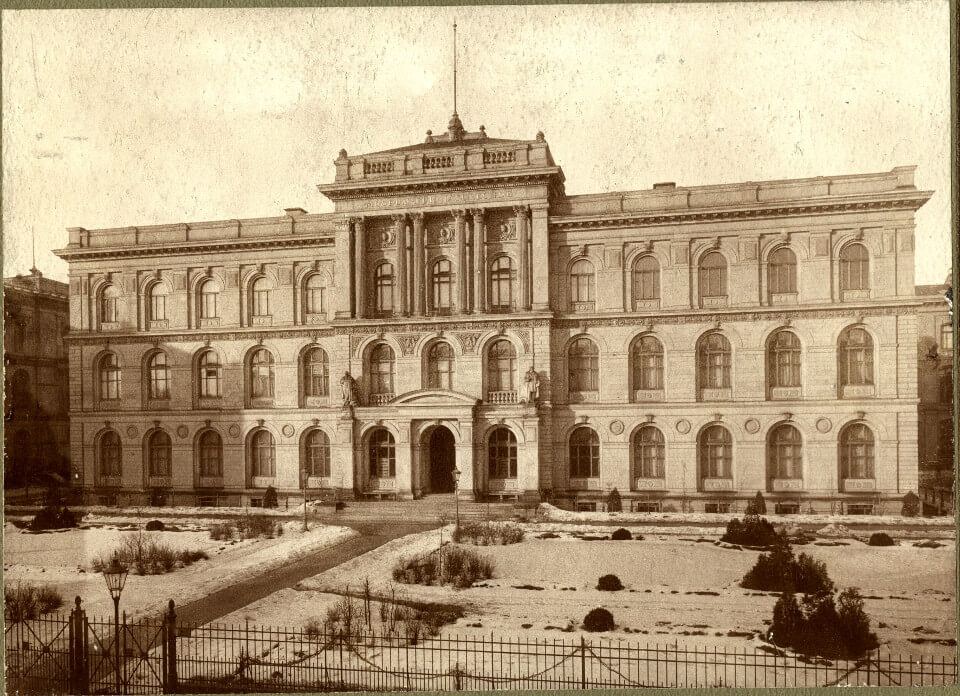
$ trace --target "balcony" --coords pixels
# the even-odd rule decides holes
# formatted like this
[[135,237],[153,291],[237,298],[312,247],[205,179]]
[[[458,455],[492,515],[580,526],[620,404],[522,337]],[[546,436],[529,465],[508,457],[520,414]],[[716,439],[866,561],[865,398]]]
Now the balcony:
[[494,404],[513,404],[517,403],[517,392],[514,390],[502,390],[500,391],[489,391],[487,394],[487,402]]
[[597,491],[601,490],[600,479],[596,477],[592,477],[588,478],[571,478],[569,481],[569,488],[573,490],[578,490]]
[[634,479],[634,490],[639,491],[663,491],[668,489],[664,478],[653,478],[642,477]]
[[633,391],[633,402],[658,402],[664,400],[664,391],[661,389],[656,390],[644,389],[639,389]]
[[865,384],[863,385],[842,385],[840,389],[840,398],[845,399],[870,398],[875,396],[875,386],[871,384]]
[[378,393],[370,395],[370,405],[378,406],[387,404],[394,399],[395,394],[391,392],[389,393]]
[[732,478],[703,478],[701,481],[701,487],[703,491],[734,491],[734,483]]
[[771,489],[775,492],[791,492],[802,491],[804,487],[802,478],[776,478],[771,480]]
[[864,492],[871,492],[875,491],[876,487],[875,479],[870,479],[860,478],[858,479],[849,478],[841,480],[841,487],[843,492],[853,493]]
[[770,391],[770,400],[796,400],[801,398],[802,394],[801,387],[797,386],[792,387],[772,387]]
[[727,401],[732,400],[732,390],[729,386],[724,388],[700,388],[700,401]]

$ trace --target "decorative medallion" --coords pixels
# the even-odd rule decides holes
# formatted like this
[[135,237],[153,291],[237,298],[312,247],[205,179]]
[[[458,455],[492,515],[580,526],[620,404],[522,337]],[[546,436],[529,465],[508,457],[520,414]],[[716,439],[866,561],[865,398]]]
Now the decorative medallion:
[[611,432],[615,435],[619,435],[623,433],[624,429],[624,423],[620,420],[615,420],[610,423],[609,428]]
[[760,431],[760,424],[758,420],[752,418],[745,421],[744,426],[745,429],[748,433],[755,434]]
[[179,425],[176,430],[177,435],[181,440],[187,437],[189,433],[189,428],[185,425]]
[[127,428],[126,433],[129,438],[135,438],[138,436],[139,432],[136,426],[132,425]]
[[816,427],[818,431],[825,434],[829,432],[832,428],[832,423],[829,419],[825,417],[820,417],[816,422]]
[[453,225],[448,223],[441,226],[438,231],[438,243],[442,245],[451,244],[455,241],[455,229]]
[[500,225],[497,231],[498,233],[495,241],[511,241],[517,239],[516,225],[516,221],[511,219],[507,222]]
[[241,431],[238,424],[233,424],[229,427],[228,432],[230,436],[235,438],[239,437]]
[[677,422],[675,426],[677,431],[682,434],[686,434],[690,432],[691,428],[691,425],[689,421],[685,419],[682,419]]
[[284,436],[288,437],[292,437],[295,433],[295,429],[293,425],[289,424],[285,424],[282,428],[282,432]]

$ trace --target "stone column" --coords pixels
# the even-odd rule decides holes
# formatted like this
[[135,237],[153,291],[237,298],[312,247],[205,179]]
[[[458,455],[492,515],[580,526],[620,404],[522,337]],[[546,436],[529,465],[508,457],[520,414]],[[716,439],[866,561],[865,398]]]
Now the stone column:
[[485,244],[483,237],[484,233],[483,224],[484,209],[472,209],[470,212],[472,216],[473,228],[472,251],[473,263],[472,310],[477,313],[484,313],[484,299],[485,277],[484,268],[485,264],[483,251]]
[[528,292],[529,264],[526,220],[527,216],[527,206],[514,206],[514,210],[519,250],[518,296],[518,307],[522,310],[529,310]]
[[353,218],[354,236],[354,288],[355,292],[354,305],[355,318],[363,318],[365,311],[365,294],[366,290],[364,280],[364,261],[366,245],[365,242],[365,231],[363,218]]
[[413,311],[416,316],[424,316],[424,294],[423,290],[424,282],[424,214],[420,212],[412,213],[413,223],[413,251],[412,255],[413,273]]
[[465,210],[454,210],[453,214],[455,225],[455,229],[457,261],[457,313],[465,313],[467,309],[467,287],[469,275],[467,264],[465,236],[466,236],[465,221]]
[[401,214],[394,214],[392,218],[394,225],[395,240],[397,247],[397,282],[399,293],[399,302],[398,310],[401,315],[408,315],[407,278],[406,247],[405,232],[406,215]]
[[532,310],[537,311],[547,311],[549,307],[549,244],[548,221],[548,209],[547,204],[532,206],[530,238],[532,279]]

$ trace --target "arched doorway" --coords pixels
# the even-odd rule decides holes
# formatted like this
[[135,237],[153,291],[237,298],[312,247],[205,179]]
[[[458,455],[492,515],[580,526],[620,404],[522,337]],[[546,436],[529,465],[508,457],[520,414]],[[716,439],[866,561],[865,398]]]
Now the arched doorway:
[[455,466],[455,444],[453,435],[446,427],[435,427],[429,439],[429,492],[434,493],[451,493],[455,490],[451,473]]

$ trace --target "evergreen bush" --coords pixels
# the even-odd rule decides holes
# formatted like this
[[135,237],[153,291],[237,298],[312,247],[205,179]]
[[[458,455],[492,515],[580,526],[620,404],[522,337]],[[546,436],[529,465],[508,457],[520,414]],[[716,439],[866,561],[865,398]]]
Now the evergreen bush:
[[884,532],[877,532],[872,534],[868,542],[868,546],[879,546],[883,547],[890,546],[894,546],[896,543],[890,535]]
[[774,606],[770,637],[777,646],[795,648],[798,652],[832,658],[857,658],[878,645],[876,635],[869,630],[870,621],[863,609],[863,600],[856,588],[847,588],[841,592],[835,602],[832,591],[806,595],[799,604],[791,592],[784,592]]
[[633,537],[630,531],[624,528],[619,528],[611,534],[611,540],[632,540]]
[[902,503],[901,515],[907,517],[915,517],[919,515],[921,510],[920,500],[916,493],[910,491],[904,495]]
[[621,497],[617,488],[613,488],[608,495],[606,507],[607,512],[622,512],[622,502]]
[[613,630],[615,626],[612,613],[606,609],[602,608],[594,608],[584,617],[583,626],[584,630],[592,632],[603,632]]
[[278,504],[277,491],[272,485],[267,487],[264,493],[262,504],[264,508],[277,508]]
[[761,554],[754,565],[742,579],[741,586],[748,589],[775,592],[789,592],[812,593],[833,592],[834,585],[827,572],[825,564],[812,558],[803,552],[796,558],[790,546],[784,539],[769,552]]
[[603,591],[617,591],[625,589],[617,575],[611,574],[607,574],[600,577],[596,589]]
[[728,543],[752,546],[773,546],[780,543],[780,537],[772,524],[764,518],[754,514],[746,514],[742,520],[733,517],[727,524],[726,530],[721,540]]

